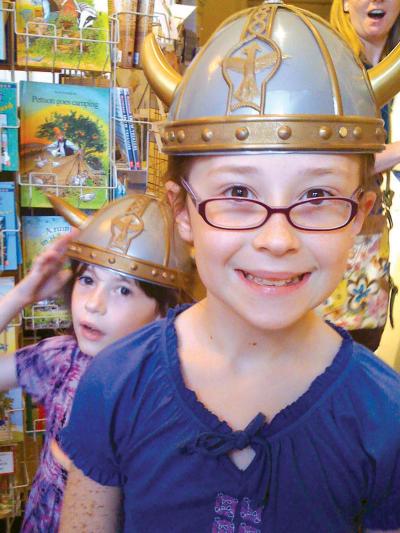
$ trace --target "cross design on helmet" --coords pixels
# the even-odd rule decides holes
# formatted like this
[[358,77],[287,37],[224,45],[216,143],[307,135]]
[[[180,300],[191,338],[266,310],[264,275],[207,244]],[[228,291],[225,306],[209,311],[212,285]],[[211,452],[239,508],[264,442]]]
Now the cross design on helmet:
[[243,77],[241,84],[234,94],[235,98],[240,102],[240,105],[246,105],[247,102],[253,103],[254,99],[261,94],[257,86],[256,78],[256,74],[267,68],[274,66],[279,61],[278,53],[274,51],[266,53],[261,56],[257,57],[257,53],[264,50],[255,41],[242,50],[246,57],[245,58],[237,57],[231,57],[227,58],[225,64],[227,69],[242,73]]
[[[230,88],[228,103],[228,113],[236,110],[242,107],[250,107],[261,113],[264,107],[266,82],[272,77],[281,63],[282,56],[278,47],[271,41],[257,37],[254,37],[249,40],[240,43],[232,49],[224,59],[222,63],[222,69],[223,75]],[[257,79],[257,74],[261,73],[267,71],[261,83]],[[238,73],[242,76],[239,80],[235,79],[234,73]]]
[[131,204],[123,215],[116,217],[111,220],[111,238],[109,242],[109,247],[115,249],[119,250],[123,253],[126,254],[133,239],[137,237],[144,229],[144,223],[142,216],[146,209],[149,203],[148,197],[141,202],[135,201]]

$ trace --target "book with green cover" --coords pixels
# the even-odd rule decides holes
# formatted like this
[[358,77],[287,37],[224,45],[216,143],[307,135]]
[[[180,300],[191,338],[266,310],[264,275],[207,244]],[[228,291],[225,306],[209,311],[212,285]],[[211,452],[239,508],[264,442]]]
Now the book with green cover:
[[17,100],[17,84],[13,82],[0,82],[0,118],[1,140],[1,171],[17,171],[19,166],[18,155]]
[[77,69],[91,71],[110,71],[110,57],[108,4],[107,0],[86,0],[82,2],[74,0],[64,0],[58,3],[51,0],[16,0],[17,59],[17,64],[26,67]]
[[[29,271],[36,257],[55,239],[61,235],[69,232],[71,228],[69,224],[60,216],[22,216],[23,265],[24,275]],[[69,327],[70,322],[70,316],[69,311],[62,297],[56,296],[38,302],[24,309],[24,324],[27,329],[52,329]]]
[[36,82],[20,82],[20,104],[21,136],[20,158],[21,176],[21,207],[51,207],[45,194],[49,192],[65,199],[73,205],[82,209],[98,209],[108,201],[108,194],[110,163],[110,137],[109,133],[110,111],[110,89],[106,88],[72,85],[60,85]]

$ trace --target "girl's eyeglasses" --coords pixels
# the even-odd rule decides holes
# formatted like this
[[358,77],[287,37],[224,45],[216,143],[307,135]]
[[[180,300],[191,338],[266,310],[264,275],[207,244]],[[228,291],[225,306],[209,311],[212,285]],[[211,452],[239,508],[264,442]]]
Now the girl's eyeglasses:
[[298,229],[308,231],[333,231],[344,227],[350,223],[356,215],[358,210],[358,203],[353,197],[359,198],[364,191],[359,187],[350,197],[320,197],[303,200],[286,207],[271,207],[264,203],[257,200],[237,197],[219,197],[200,200],[186,180],[182,178],[182,185],[192,200],[197,210],[206,223],[213,227],[228,230],[246,230],[255,229],[264,225],[271,216],[276,213],[284,214],[291,225]]

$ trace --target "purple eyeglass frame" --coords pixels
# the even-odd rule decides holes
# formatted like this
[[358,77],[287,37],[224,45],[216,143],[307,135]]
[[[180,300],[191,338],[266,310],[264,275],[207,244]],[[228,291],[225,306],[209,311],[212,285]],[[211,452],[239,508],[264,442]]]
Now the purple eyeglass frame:
[[235,228],[220,226],[216,225],[209,221],[206,215],[206,205],[210,202],[226,200],[226,197],[214,197],[203,200],[199,198],[185,179],[181,177],[181,184],[190,197],[195,207],[200,215],[207,224],[215,228],[230,231],[243,231],[256,229],[264,225],[274,213],[284,214],[287,220],[292,227],[305,231],[319,232],[334,231],[347,226],[354,218],[358,211],[359,205],[357,201],[351,198],[357,194],[360,198],[364,191],[360,186],[352,193],[351,197],[330,197],[329,200],[334,200],[347,201],[351,206],[351,211],[347,222],[339,226],[327,229],[315,228],[309,228],[297,225],[289,217],[290,212],[293,208],[306,203],[315,203],[320,202],[321,198],[303,200],[286,207],[272,207],[260,201],[246,198],[234,198],[238,201],[244,201],[260,205],[266,210],[266,217],[262,222],[254,226],[243,228]]

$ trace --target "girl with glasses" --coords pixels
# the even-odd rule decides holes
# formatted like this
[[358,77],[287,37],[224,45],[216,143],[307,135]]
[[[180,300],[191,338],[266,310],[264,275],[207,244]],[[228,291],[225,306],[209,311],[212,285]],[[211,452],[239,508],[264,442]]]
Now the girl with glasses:
[[[78,531],[127,532],[350,533],[358,529],[400,531],[400,377],[344,331],[325,322],[314,310],[341,280],[350,248],[376,198],[367,179],[374,163],[372,153],[383,148],[383,128],[365,72],[336,33],[312,14],[279,2],[265,2],[258,7],[237,13],[218,29],[179,82],[176,73],[171,72],[150,35],[143,49],[144,68],[150,82],[170,106],[169,117],[159,128],[162,150],[171,156],[171,181],[166,184],[182,239],[193,245],[197,268],[206,290],[205,298],[193,306],[171,310],[166,318],[111,348],[93,363],[80,385],[69,424],[62,434],[62,447],[73,462],[61,523],[61,532]],[[360,85],[346,83],[350,75]]]

